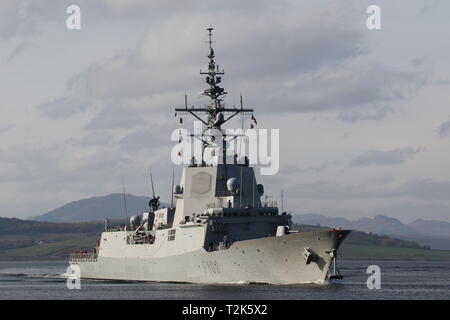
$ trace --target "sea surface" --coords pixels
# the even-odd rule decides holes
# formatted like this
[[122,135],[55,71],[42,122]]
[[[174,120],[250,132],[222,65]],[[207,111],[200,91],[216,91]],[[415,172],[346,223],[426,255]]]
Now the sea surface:
[[[342,280],[336,280],[323,284],[291,285],[245,284],[228,284],[216,285],[142,282],[87,280],[81,279],[81,289],[67,289],[65,274],[68,264],[64,261],[4,262],[0,261],[0,299],[15,299],[19,300],[32,299],[145,299],[149,300],[166,299],[223,299],[228,300],[251,299],[328,299],[332,300],[347,299],[450,299],[450,261],[340,261],[340,271],[346,277]],[[367,270],[368,265],[378,265],[381,270],[381,289],[368,290],[366,283],[368,277]]]

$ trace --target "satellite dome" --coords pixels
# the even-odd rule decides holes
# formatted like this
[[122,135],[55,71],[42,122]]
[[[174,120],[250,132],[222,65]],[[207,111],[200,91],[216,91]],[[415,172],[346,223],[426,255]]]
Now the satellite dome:
[[174,188],[173,192],[175,193],[173,194],[181,194],[182,192],[182,187],[180,185],[176,185]]
[[141,221],[141,216],[137,215],[135,215],[130,218],[130,222],[131,226],[135,227],[139,225]]
[[234,192],[239,188],[240,184],[238,179],[236,178],[229,178],[227,181],[227,187],[228,191]]

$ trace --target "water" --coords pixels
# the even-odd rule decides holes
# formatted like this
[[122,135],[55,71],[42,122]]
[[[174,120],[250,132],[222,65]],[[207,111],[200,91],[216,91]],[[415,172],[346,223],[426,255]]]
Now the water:
[[[333,299],[450,299],[450,261],[340,261],[340,269],[345,278],[328,284],[290,285],[285,286],[254,284],[240,284],[208,285],[190,284],[123,282],[117,281],[81,280],[81,290],[69,290],[66,286],[66,279],[61,276],[66,270],[67,262],[44,261],[40,262],[0,262],[0,299],[121,299],[147,299],[151,300],[164,299],[222,299],[226,300],[247,299]],[[367,276],[366,271],[368,265],[379,265],[381,269],[381,290],[369,290],[366,285]]]

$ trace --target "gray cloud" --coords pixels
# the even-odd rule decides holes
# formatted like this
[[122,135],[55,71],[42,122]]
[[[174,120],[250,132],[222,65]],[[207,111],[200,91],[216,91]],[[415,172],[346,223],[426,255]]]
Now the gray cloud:
[[438,9],[439,5],[439,0],[432,0],[434,1],[429,1],[424,5],[422,7],[419,12],[419,16],[421,16],[426,15]]
[[426,56],[420,56],[422,57],[413,58],[411,61],[411,62],[415,68],[417,68],[422,67],[427,60]]
[[133,151],[141,150],[158,149],[170,146],[171,143],[169,139],[173,129],[174,131],[173,126],[166,122],[162,122],[149,127],[141,128],[137,129],[123,137],[119,142],[121,146],[124,150]]
[[57,98],[44,103],[40,104],[37,108],[41,110],[42,114],[50,118],[57,119],[64,118],[86,110],[88,109],[91,103],[86,99],[81,98],[74,96],[66,96]]
[[418,199],[429,200],[443,200],[450,201],[450,181],[435,181],[431,179],[426,179],[422,180],[416,180],[410,181],[402,185],[396,190],[392,192],[392,196],[409,196],[414,197]]
[[448,121],[443,123],[439,125],[437,131],[440,137],[446,137],[450,136],[450,120]]
[[29,47],[32,46],[32,43],[27,41],[23,41],[25,42],[21,42],[9,55],[7,59],[8,62],[12,61],[12,60],[18,56]]
[[405,148],[398,148],[393,150],[387,151],[380,151],[374,150],[368,151],[358,156],[351,161],[350,165],[355,167],[373,165],[381,166],[386,165],[395,165],[400,164],[404,162],[408,159],[412,159],[422,149],[418,148],[407,147]]
[[[388,104],[411,96],[418,88],[426,83],[426,76],[423,72],[396,70],[382,63],[369,63],[357,60],[368,52],[364,31],[354,26],[359,18],[353,7],[335,4],[326,8],[305,8],[301,10],[290,2],[285,2],[287,7],[292,6],[292,11],[282,10],[283,14],[276,14],[278,6],[264,2],[259,8],[257,14],[242,10],[235,13],[231,7],[215,14],[216,34],[216,61],[228,71],[224,78],[224,86],[231,94],[224,100],[231,105],[238,104],[238,95],[242,92],[257,105],[260,113],[284,113],[333,112],[343,121],[382,120],[395,110]],[[166,20],[157,25],[152,25],[134,48],[97,61],[68,80],[68,88],[76,88],[71,95],[97,101],[101,109],[96,117],[88,124],[88,128],[98,128],[130,127],[140,125],[139,116],[145,113],[163,110],[182,103],[184,92],[188,93],[190,101],[200,106],[205,103],[197,97],[204,87],[198,69],[206,67],[205,35],[197,21],[209,21],[212,8],[203,6],[195,2],[201,9],[193,12],[186,11],[175,16],[167,14]],[[133,1],[129,2],[114,1],[101,3],[117,14],[125,14],[153,6],[160,2]],[[66,117],[83,110],[72,104],[70,99],[60,98],[58,102],[67,101],[69,105],[64,108]],[[125,111],[116,113],[117,107],[110,108],[111,99],[120,104]],[[275,7],[275,12],[262,9],[266,7]],[[177,42],[173,41],[173,34],[177,34]],[[51,111],[45,114],[55,117]],[[235,23],[229,24],[231,18]]]
[[[375,63],[361,65],[360,64],[344,64],[329,68],[324,68],[316,72],[302,75],[294,83],[290,89],[286,87],[276,91],[273,97],[269,97],[269,104],[273,105],[276,101],[284,100],[285,110],[300,112],[313,112],[338,111],[342,119],[349,121],[372,119],[382,119],[393,109],[385,104],[407,98],[426,82],[422,73],[416,72],[395,70],[383,64]],[[262,90],[268,88],[258,88]],[[284,111],[278,109],[275,111]]]
[[109,132],[105,131],[93,131],[81,139],[81,144],[90,146],[93,145],[104,145],[109,143],[113,139],[113,135]]
[[[441,181],[422,179],[428,175],[435,177],[437,169],[432,155],[436,150],[434,137],[422,136],[420,142],[430,151],[402,168],[388,165],[403,163],[416,155],[419,149],[409,148],[364,153],[368,140],[381,147],[387,131],[399,125],[398,142],[408,146],[416,125],[435,128],[436,113],[441,112],[444,120],[448,115],[444,109],[436,108],[432,115],[421,111],[425,101],[434,104],[446,95],[448,81],[442,80],[439,87],[421,89],[433,83],[429,79],[447,79],[448,61],[436,53],[445,51],[447,44],[429,37],[429,31],[447,23],[440,10],[426,10],[428,15],[412,22],[401,17],[416,15],[423,5],[413,4],[401,9],[387,4],[382,7],[401,18],[386,23],[381,32],[369,32],[365,27],[365,3],[324,1],[313,2],[285,1],[184,1],[178,5],[170,1],[118,0],[76,0],[82,9],[82,31],[70,32],[65,29],[66,7],[74,2],[69,0],[23,1],[0,1],[0,37],[6,45],[2,66],[12,75],[5,82],[5,113],[12,125],[0,125],[3,139],[0,145],[0,186],[3,196],[0,211],[14,215],[24,208],[23,203],[33,210],[44,202],[47,209],[81,197],[121,191],[121,175],[125,177],[128,191],[141,194],[148,189],[148,166],[159,176],[158,189],[170,191],[170,132],[174,128],[173,107],[183,106],[186,91],[190,105],[202,106],[208,101],[199,96],[205,85],[198,71],[207,67],[206,26],[214,25],[216,60],[226,72],[223,84],[229,95],[224,99],[228,106],[239,105],[239,94],[243,93],[245,106],[254,107],[260,126],[283,126],[282,141],[289,140],[291,150],[281,157],[281,172],[276,176],[262,177],[261,182],[276,195],[283,187],[287,201],[295,203],[297,208],[324,209],[326,202],[330,211],[353,212],[357,217],[375,207],[388,206],[400,201],[433,204],[446,202],[449,178],[443,172]],[[358,170],[347,166],[359,153]],[[437,132],[443,137],[450,135],[443,123]],[[36,53],[21,43],[35,43]],[[35,111],[28,108],[37,102],[42,102]],[[378,137],[370,136],[375,128],[381,133]],[[401,126],[407,117],[412,126]],[[424,20],[434,21],[424,29]],[[70,60],[64,56],[61,52],[70,52]],[[345,132],[352,132],[346,139],[341,138]],[[351,124],[365,120],[364,125]],[[31,215],[41,213],[23,210]],[[444,159],[446,150],[439,150]]]
[[36,28],[36,16],[28,14],[30,9],[30,3],[27,1],[21,0],[23,1],[18,0],[18,1],[7,0],[1,2],[0,13],[1,17],[0,22],[0,38],[4,39],[8,39],[14,36],[19,35],[28,35],[34,33]]
[[301,168],[295,167],[295,169],[292,165],[285,168],[283,166],[283,173],[287,174],[292,175],[292,172],[307,173],[311,173],[316,174],[322,172],[327,169],[334,166],[338,165],[340,163],[337,161],[327,161],[319,165],[315,165]]
[[12,124],[1,124],[0,122],[0,134],[8,132],[8,131],[14,127],[14,125]]
[[108,129],[127,128],[131,128],[137,126],[144,125],[145,123],[142,117],[141,118],[138,114],[134,114],[128,111],[121,107],[115,106],[104,107],[87,125],[86,128],[91,130],[98,129]]
[[[66,8],[74,2],[70,0],[47,0],[43,1],[25,0],[2,0],[0,6],[0,38],[7,40],[17,37],[22,37],[26,38],[31,36],[44,29],[46,25],[56,23],[65,28],[65,22],[67,17]],[[78,0],[78,4],[87,4],[86,0]]]
[[[330,67],[362,54],[363,50],[363,34],[345,23],[345,19],[331,9],[309,9],[304,12],[298,11],[281,15],[273,15],[269,12],[264,12],[260,15],[250,17],[242,13],[232,16],[227,12],[217,12],[216,23],[220,25],[231,19],[236,20],[232,26],[227,23],[227,28],[216,32],[220,47],[239,48],[239,50],[220,50],[217,44],[217,62],[229,71],[225,77],[225,87],[231,90],[235,98],[238,94],[237,88],[248,91],[261,106],[260,110],[273,111],[265,106],[272,102],[272,92],[280,92],[284,97],[277,97],[277,104],[289,106],[286,96],[298,90],[310,81],[309,90],[319,90],[318,86],[335,83],[323,83],[333,70],[328,70],[321,73],[317,70]],[[152,26],[135,48],[96,62],[70,79],[68,83],[69,87],[75,86],[79,88],[92,99],[103,101],[110,99],[120,100],[122,104],[134,104],[138,99],[152,98],[159,99],[158,103],[148,105],[148,109],[155,109],[177,100],[181,102],[185,91],[195,99],[204,86],[197,70],[206,67],[206,49],[204,45],[205,35],[198,26],[197,21],[207,21],[209,16],[207,12],[181,14],[157,26]],[[315,106],[306,111],[320,111],[330,99],[335,101],[336,90],[321,101],[319,108]],[[173,42],[173,34],[177,34],[177,42]],[[290,111],[298,111],[297,107],[291,107]],[[137,1],[137,7],[145,4]],[[143,112],[130,109],[128,112]],[[344,10],[337,10],[341,15]],[[308,91],[304,96],[311,96]],[[344,81],[348,78],[335,81]]]
[[381,107],[373,106],[373,108],[362,109],[358,109],[352,108],[354,109],[344,111],[339,114],[339,118],[347,122],[353,122],[363,120],[381,120],[385,118],[390,114],[394,112],[393,108],[385,105]]
[[[412,204],[442,205],[450,208],[450,180],[435,181],[431,179],[413,180],[401,183],[391,177],[386,176],[379,180],[373,178],[362,183],[348,184],[337,183],[333,181],[320,180],[308,182],[299,182],[300,179],[295,179],[295,183],[289,181],[289,186],[284,184],[285,190],[288,190],[289,194],[296,195],[292,202],[299,202],[313,199],[327,201],[354,201],[371,200],[372,203],[388,203],[392,204],[407,198],[415,202],[409,202]],[[394,216],[396,212],[391,212]]]

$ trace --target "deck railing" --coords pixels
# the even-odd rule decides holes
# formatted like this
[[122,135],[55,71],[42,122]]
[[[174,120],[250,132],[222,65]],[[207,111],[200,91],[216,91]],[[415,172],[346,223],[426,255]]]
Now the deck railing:
[[93,252],[75,252],[71,254],[69,260],[72,262],[96,262],[98,254]]

